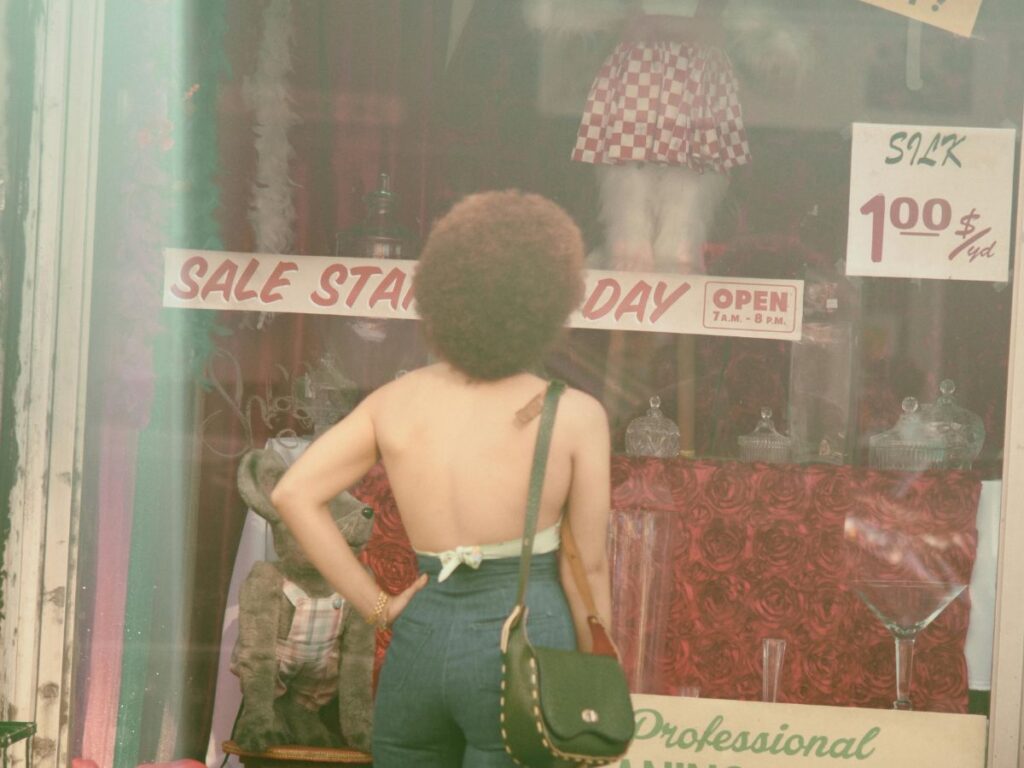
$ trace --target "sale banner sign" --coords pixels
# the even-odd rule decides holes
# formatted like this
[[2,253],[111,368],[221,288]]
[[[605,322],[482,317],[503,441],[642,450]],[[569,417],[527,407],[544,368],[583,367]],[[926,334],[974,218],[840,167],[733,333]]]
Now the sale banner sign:
[[969,38],[972,33],[982,0],[862,0],[867,3]]
[[1008,279],[1016,135],[1013,129],[960,128],[853,123],[851,170],[846,272],[853,275],[989,281],[1004,282]]
[[[170,249],[165,252],[164,306],[201,309],[341,315],[385,319],[416,319],[412,285],[416,261],[257,254]],[[569,319],[569,327],[714,335],[796,340],[801,338],[804,282],[797,280],[773,280],[591,270],[587,273],[585,297],[580,307]]]
[[800,338],[802,319],[802,281],[720,278],[649,273],[617,272],[590,270],[588,274],[584,303],[569,319],[569,327],[643,331],[664,331],[682,333],[796,340]]
[[988,725],[983,716],[954,714],[768,703],[634,694],[635,739],[625,757],[615,764],[619,768],[825,768],[856,765],[862,768],[906,768],[910,766],[956,766],[960,768],[984,768]]

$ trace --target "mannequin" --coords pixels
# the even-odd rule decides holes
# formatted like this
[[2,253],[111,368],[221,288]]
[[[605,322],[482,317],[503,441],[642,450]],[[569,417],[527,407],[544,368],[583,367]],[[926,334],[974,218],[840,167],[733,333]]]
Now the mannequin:
[[783,29],[764,3],[756,0],[728,3],[723,0],[527,0],[527,22],[544,32],[587,34],[610,28],[620,29],[618,44],[605,60],[592,83],[571,157],[574,161],[595,164],[599,184],[605,244],[594,265],[621,270],[704,273],[703,247],[716,210],[727,192],[729,171],[751,160],[730,53],[759,81],[795,80],[807,61],[807,46],[794,31]]

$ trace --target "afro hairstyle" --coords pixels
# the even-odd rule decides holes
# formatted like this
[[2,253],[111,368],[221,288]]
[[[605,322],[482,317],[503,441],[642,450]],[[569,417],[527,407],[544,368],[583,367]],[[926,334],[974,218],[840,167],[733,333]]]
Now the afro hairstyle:
[[460,201],[435,224],[424,247],[415,277],[414,291],[427,342],[439,356],[474,380],[497,380],[529,369],[538,363],[568,317],[582,300],[584,246],[579,228],[561,207],[540,195],[511,190],[476,193]]

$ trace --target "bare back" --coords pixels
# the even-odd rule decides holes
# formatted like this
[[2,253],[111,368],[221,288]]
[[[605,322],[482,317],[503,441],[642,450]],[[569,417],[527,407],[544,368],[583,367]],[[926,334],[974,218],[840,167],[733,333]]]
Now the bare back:
[[[409,373],[369,394],[352,412],[313,442],[277,484],[271,500],[308,556],[329,582],[371,622],[398,617],[427,580],[422,576],[390,599],[358,560],[330,518],[329,500],[356,482],[379,461],[383,462],[412,546],[427,553],[514,540],[521,537],[538,419],[516,419],[519,413],[546,390],[546,381],[523,372],[493,381],[485,377],[524,368],[537,361],[582,297],[584,243],[579,229],[561,207],[537,195],[511,190],[470,195],[433,226],[416,271],[415,292],[427,339],[442,362]],[[597,400],[575,389],[563,393],[554,426],[538,525],[550,528],[565,511],[598,614],[610,616],[610,588],[606,546],[610,506],[610,444],[606,414]],[[590,641],[585,608],[569,573],[569,557],[558,555],[560,575],[582,648]]]
[[[528,484],[539,418],[517,419],[517,414],[545,392],[546,381],[526,373],[492,382],[474,382],[444,364],[438,364],[410,373],[375,393],[372,414],[377,444],[411,543],[418,550],[439,551],[459,546],[490,543],[518,538],[522,534]],[[555,425],[537,528],[549,527],[559,519],[570,494],[581,404],[587,396],[570,390],[563,398]]]
[[[474,382],[444,363],[414,371],[372,393],[349,415],[314,442],[279,482],[272,500],[312,562],[347,600],[357,600],[363,615],[371,615],[378,590],[372,577],[363,570],[331,519],[327,502],[358,479],[382,458],[412,547],[429,552],[517,539],[522,535],[530,470],[539,418],[517,419],[519,413],[546,390],[546,381],[525,373],[492,382]],[[602,406],[591,396],[571,389],[563,393],[555,422],[538,523],[540,529],[556,523],[565,508],[600,616],[609,617],[611,604],[606,543],[610,504],[610,448],[607,419]],[[561,559],[562,579],[582,649],[589,643],[586,611]],[[396,598],[400,610],[425,582],[420,580]]]

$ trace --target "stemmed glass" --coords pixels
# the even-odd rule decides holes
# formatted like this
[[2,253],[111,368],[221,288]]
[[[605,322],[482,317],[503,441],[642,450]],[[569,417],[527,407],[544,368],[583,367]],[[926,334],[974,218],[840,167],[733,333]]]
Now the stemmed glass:
[[918,634],[932,622],[965,588],[965,584],[942,581],[867,579],[853,579],[850,584],[851,588],[891,633],[895,642],[896,686],[896,698],[893,703],[893,708],[899,710],[911,710],[910,690],[915,640]]
[[910,695],[915,639],[965,589],[964,548],[968,542],[956,533],[947,534],[922,529],[908,512],[889,502],[887,506],[868,507],[846,518],[844,529],[844,543],[848,586],[887,629],[895,641],[896,697],[892,707],[899,710],[912,710]]

